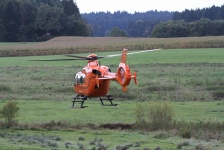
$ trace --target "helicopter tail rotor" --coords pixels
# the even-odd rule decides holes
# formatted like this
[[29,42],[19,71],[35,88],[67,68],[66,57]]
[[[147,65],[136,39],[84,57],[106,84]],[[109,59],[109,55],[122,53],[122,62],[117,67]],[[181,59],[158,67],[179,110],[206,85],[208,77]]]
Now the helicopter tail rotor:
[[115,79],[122,87],[122,89],[124,92],[127,91],[127,87],[129,84],[132,78],[134,78],[135,85],[136,83],[137,85],[137,80],[136,76],[137,74],[135,71],[133,75],[131,75],[131,72],[129,67],[126,63],[127,56],[128,52],[127,54],[128,49],[123,49],[120,62],[117,73],[117,75]]
[[127,90],[127,86],[129,85],[132,78],[134,79],[134,82],[137,86],[137,77],[136,79],[137,74],[135,71],[133,75],[132,76],[128,65],[124,64],[120,64],[119,67],[118,72],[117,70],[117,75],[115,79],[122,87],[122,89],[125,93]]

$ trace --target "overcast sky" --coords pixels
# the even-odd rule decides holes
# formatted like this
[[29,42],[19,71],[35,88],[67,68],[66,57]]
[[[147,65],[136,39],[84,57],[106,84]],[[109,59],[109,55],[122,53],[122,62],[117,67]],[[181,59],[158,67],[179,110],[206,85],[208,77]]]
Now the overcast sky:
[[152,10],[163,11],[165,10],[170,11],[183,11],[186,9],[193,9],[210,7],[214,5],[216,6],[220,6],[224,5],[224,1],[222,0],[171,0],[73,0],[77,2],[76,3],[81,13],[99,12],[101,11],[106,12],[108,11],[112,13],[116,11],[126,11],[130,13],[139,12],[144,12]]

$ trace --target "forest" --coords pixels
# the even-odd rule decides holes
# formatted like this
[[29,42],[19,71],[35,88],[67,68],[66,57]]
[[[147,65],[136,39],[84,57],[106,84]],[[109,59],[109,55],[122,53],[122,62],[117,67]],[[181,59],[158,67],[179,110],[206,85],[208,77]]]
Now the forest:
[[224,4],[220,7],[213,6],[209,8],[198,9],[194,10],[186,10],[182,12],[174,12],[172,19],[172,20],[165,22],[160,22],[153,30],[151,34],[151,37],[155,37],[160,38],[160,37],[164,38],[173,37],[181,37],[210,36],[219,36],[224,35]]
[[212,6],[207,8],[192,10],[187,9],[182,12],[173,12],[152,10],[144,13],[135,12],[134,14],[130,14],[126,12],[121,12],[119,11],[112,14],[109,12],[106,13],[102,12],[86,14],[81,14],[84,19],[88,22],[93,30],[93,36],[110,36],[110,32],[112,32],[114,27],[121,28],[119,29],[124,30],[129,37],[155,37],[159,38],[178,37],[214,36],[224,35],[224,4],[220,7],[216,6]]
[[219,36],[224,35],[224,20],[215,20],[211,21],[211,20],[206,18],[202,18],[199,20],[194,21],[192,22],[186,22],[183,20],[184,19],[175,21],[171,20],[166,22],[162,22],[155,26],[152,31],[151,36],[152,37],[161,38],[180,37],[192,37],[211,36]]
[[186,10],[182,12],[175,12],[151,10],[143,13],[137,12],[133,14],[123,11],[118,11],[113,13],[109,12],[86,13],[80,14],[77,4],[72,0],[1,0],[0,3],[0,28],[0,42],[32,42],[45,41],[58,36],[83,36],[100,37],[111,36],[116,37],[120,36],[127,37],[154,37],[158,38],[177,37],[202,36],[215,36],[224,35],[224,4],[220,7],[214,6],[207,8],[192,10]]
[[109,36],[111,31],[116,27],[120,28],[122,30],[126,31],[129,37],[146,37],[150,35],[151,31],[155,25],[161,22],[167,21],[172,19],[173,14],[172,12],[164,11],[160,11],[160,12],[152,10],[144,13],[135,12],[134,14],[129,14],[128,12],[122,11],[124,12],[118,11],[113,13],[109,12],[102,12],[85,14],[81,14],[82,18],[85,19],[87,23],[91,26],[93,30],[93,35],[91,36]]
[[80,14],[79,9],[75,3],[71,0],[1,0],[0,3],[0,41],[5,42],[12,42],[35,41],[44,41],[56,36],[88,36],[90,31],[86,23],[82,19]]
[[223,5],[220,7],[215,6],[213,5],[212,7],[200,9],[192,10],[192,9],[190,10],[186,9],[185,11],[181,12],[175,12],[173,15],[172,20],[180,20],[182,19],[187,22],[191,22],[193,21],[200,20],[202,18],[206,18],[212,20],[217,20],[224,19],[224,5]]

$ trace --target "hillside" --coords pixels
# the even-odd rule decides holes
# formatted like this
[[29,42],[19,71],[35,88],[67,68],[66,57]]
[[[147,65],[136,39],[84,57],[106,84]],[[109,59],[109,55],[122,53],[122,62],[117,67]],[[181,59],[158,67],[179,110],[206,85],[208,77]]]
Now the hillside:
[[114,27],[116,27],[120,28],[125,31],[126,31],[129,37],[146,37],[150,36],[150,33],[154,26],[160,22],[171,20],[173,15],[173,12],[163,11],[151,11],[153,10],[144,13],[136,12],[134,14],[130,14],[127,12],[123,11],[123,12],[119,11],[112,13],[108,12],[90,13],[86,14],[88,13],[81,14],[82,18],[86,20],[87,23],[91,26],[92,30],[92,36],[99,37],[101,37],[108,36],[109,32],[111,32]]

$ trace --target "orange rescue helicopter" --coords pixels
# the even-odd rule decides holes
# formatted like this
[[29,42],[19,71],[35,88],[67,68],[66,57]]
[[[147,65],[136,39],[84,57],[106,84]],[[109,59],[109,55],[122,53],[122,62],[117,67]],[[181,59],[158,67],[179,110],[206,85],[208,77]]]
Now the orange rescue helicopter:
[[[75,107],[75,103],[80,102],[81,104],[80,108],[84,108],[88,106],[83,106],[84,102],[89,98],[93,98],[98,97],[100,100],[102,105],[105,105],[103,101],[103,100],[107,100],[111,102],[109,106],[115,106],[118,104],[113,104],[112,100],[114,100],[113,96],[112,95],[108,95],[110,85],[110,81],[115,81],[121,85],[123,93],[124,92],[126,92],[131,79],[134,79],[134,83],[137,84],[137,73],[135,72],[132,74],[129,67],[126,63],[127,55],[129,54],[133,54],[157,50],[159,49],[149,50],[140,51],[136,52],[128,53],[128,49],[124,48],[122,51],[122,54],[103,56],[98,56],[95,54],[91,54],[86,57],[81,56],[67,55],[65,55],[69,57],[73,57],[72,59],[68,59],[46,60],[37,60],[40,61],[50,61],[71,60],[88,60],[87,66],[86,66],[79,72],[75,74],[74,81],[75,81],[73,86],[74,90],[77,95],[75,95],[73,100],[72,101],[72,107]],[[98,59],[105,58],[114,57],[117,56],[121,56],[120,63],[118,67],[117,72],[111,72],[110,68],[106,66],[101,65],[98,61]]]
[[[78,57],[78,58],[88,59],[88,64],[82,70],[82,71],[77,73],[75,77],[74,91],[78,94],[74,97],[73,103],[73,107],[76,102],[81,102],[81,108],[85,107],[83,105],[84,101],[91,97],[99,97],[100,100],[102,105],[104,105],[103,100],[109,100],[111,104],[111,106],[115,106],[117,105],[112,103],[113,98],[111,95],[107,95],[109,90],[110,82],[112,80],[118,82],[122,87],[123,92],[127,92],[127,87],[133,77],[135,84],[137,84],[136,73],[135,71],[133,75],[132,75],[129,67],[126,63],[127,55],[127,49],[123,49],[120,62],[118,69],[116,73],[111,72],[110,68],[106,66],[100,65],[97,59],[103,58],[105,57],[100,57],[94,54],[90,54],[89,56],[82,58],[84,57]],[[78,56],[70,56],[72,57],[76,57]],[[113,56],[117,56],[115,55],[110,55]]]

